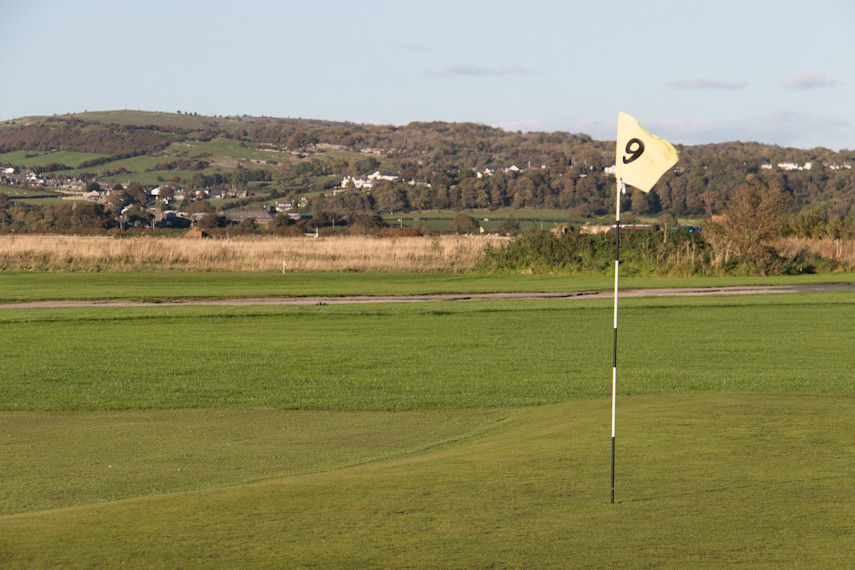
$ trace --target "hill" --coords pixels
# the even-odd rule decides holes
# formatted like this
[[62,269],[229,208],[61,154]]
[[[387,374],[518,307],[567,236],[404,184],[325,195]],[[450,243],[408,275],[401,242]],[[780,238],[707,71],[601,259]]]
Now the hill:
[[[103,189],[135,182],[149,188],[168,184],[174,192],[221,190],[243,191],[242,196],[254,195],[260,201],[284,197],[305,211],[355,212],[399,212],[454,209],[543,208],[559,210],[580,218],[609,214],[613,210],[614,177],[603,170],[613,164],[613,141],[597,141],[586,135],[561,132],[514,132],[472,123],[416,122],[402,126],[357,124],[305,119],[238,116],[210,117],[191,114],[123,110],[91,112],[47,117],[28,117],[0,123],[0,164],[16,171],[18,178],[6,177],[4,184],[16,185],[31,171],[30,184],[53,187],[97,181]],[[824,216],[841,219],[851,214],[855,203],[855,151],[834,152],[823,148],[804,150],[747,142],[726,143],[680,147],[681,160],[650,194],[635,193],[627,197],[625,208],[638,215],[651,216],[667,213],[679,217],[703,217],[718,214],[737,187],[753,176],[786,192],[792,210],[819,209]]]

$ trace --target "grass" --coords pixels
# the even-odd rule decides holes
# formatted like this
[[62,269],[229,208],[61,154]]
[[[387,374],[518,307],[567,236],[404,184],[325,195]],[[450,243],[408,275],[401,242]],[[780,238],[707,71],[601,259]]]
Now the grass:
[[[44,411],[250,407],[326,410],[404,410],[528,406],[608,396],[609,385],[601,380],[611,364],[611,303],[609,299],[410,304],[223,307],[181,307],[5,310],[0,315],[0,342],[6,349],[0,385],[4,394],[0,408],[11,411]],[[625,299],[622,309],[621,359],[631,365],[632,381],[621,388],[624,395],[677,394],[720,391],[810,393],[855,395],[849,328],[854,301],[849,291],[801,296],[761,295],[730,297]]]
[[166,152],[172,155],[186,157],[190,159],[203,154],[209,154],[213,156],[202,156],[201,160],[210,160],[228,158],[263,162],[270,161],[278,162],[283,156],[283,152],[259,150],[257,144],[244,142],[233,139],[217,138],[209,141],[190,141],[174,143],[167,148]]
[[296,238],[190,239],[141,237],[130,239],[116,239],[109,237],[51,236],[24,236],[11,235],[0,238],[0,268],[30,271],[181,271],[222,271],[233,272],[262,271],[296,271],[393,272],[433,273],[442,272],[459,273],[471,270],[482,257],[485,245],[501,239],[497,237],[447,236],[382,239],[365,236],[340,236],[315,239]]
[[[154,272],[132,271],[121,273],[89,273],[0,271],[0,302],[22,302],[44,300],[129,300],[166,302],[178,299],[203,299],[271,297],[410,295],[527,292],[542,292],[549,293],[611,290],[614,285],[614,277],[583,275],[506,274],[440,273],[282,273],[262,272],[245,273],[221,272]],[[675,287],[710,288],[743,285],[801,285],[825,283],[855,283],[855,273],[839,273],[792,276],[754,277],[676,278],[625,277],[620,280],[620,290]]]
[[[608,402],[579,402],[520,410],[482,434],[383,461],[303,475],[284,475],[253,484],[210,488],[0,517],[0,555],[4,567],[178,566],[183,567],[605,567],[848,567],[853,560],[851,452],[855,402],[847,397],[717,394],[664,398],[638,397],[621,400],[616,505],[608,505]],[[215,469],[216,458],[193,459],[191,453],[204,450],[191,444],[187,458],[178,454],[145,470],[163,469],[156,482],[195,479]],[[118,463],[112,467],[94,464],[76,477],[92,483],[123,477],[137,466]],[[248,436],[239,442],[246,450],[227,465],[257,462],[258,443]],[[108,452],[95,459],[111,462]]]
[[395,227],[401,224],[406,227],[424,225],[435,231],[451,231],[453,218],[457,213],[463,213],[474,218],[485,231],[495,232],[507,218],[512,217],[516,219],[521,230],[531,229],[540,230],[549,230],[561,224],[570,222],[580,226],[585,220],[578,219],[574,221],[565,210],[527,209],[515,209],[503,208],[494,210],[476,209],[457,211],[415,211],[402,214],[393,214],[384,216],[385,221],[391,226]]
[[88,121],[96,121],[106,124],[118,124],[151,125],[170,127],[174,126],[191,129],[204,129],[212,126],[218,129],[234,130],[243,127],[244,123],[234,119],[189,115],[185,113],[156,112],[133,110],[112,110],[110,111],[98,111],[78,113],[70,115]]
[[64,201],[62,196],[51,190],[42,188],[38,189],[23,188],[19,187],[0,186],[0,193],[5,194],[16,202],[37,205],[52,203],[60,203]]
[[[236,166],[238,159],[254,163],[255,167],[268,161],[278,162],[283,153],[260,151],[254,143],[243,143],[230,139],[215,139],[211,141],[197,141],[191,140],[171,145],[154,156],[131,157],[80,170],[79,166],[82,162],[104,156],[96,153],[56,151],[52,152],[18,151],[0,154],[0,161],[24,168],[32,168],[55,162],[65,164],[71,168],[55,173],[64,176],[76,176],[82,172],[109,171],[125,168],[128,172],[106,177],[107,180],[124,183],[135,182],[153,186],[177,176],[184,179],[191,179],[198,171],[173,170],[169,171],[153,171],[155,164],[173,161],[177,158],[193,159],[202,154],[211,154],[201,158],[212,163],[211,167],[201,171],[207,174]],[[112,111],[79,113],[74,116],[91,121],[99,121],[104,124],[130,124],[188,128],[201,130],[210,128],[232,130],[243,128],[241,121],[226,118],[202,117],[183,114],[120,110]]]
[[[628,298],[621,300],[618,390],[616,505],[609,505],[609,439],[612,312],[610,299],[589,299],[358,305],[5,309],[0,312],[4,365],[0,370],[0,568],[94,567],[547,567],[850,567],[855,561],[852,459],[855,448],[855,363],[851,354],[851,292],[816,293],[682,298]],[[437,276],[437,281],[394,275],[305,275],[290,291],[304,295],[328,288],[393,288],[499,288],[532,284],[559,288],[571,278],[507,281],[486,276]],[[51,281],[43,274],[0,274],[24,296],[65,286],[80,295],[86,277],[101,279],[100,287],[141,290],[145,280],[182,274],[79,275],[80,281]],[[263,290],[275,276],[262,274],[200,284],[199,293],[211,295],[244,279]]]
[[332,471],[424,451],[428,447],[481,434],[509,416],[508,410],[436,410],[394,414],[370,412],[338,413],[233,408],[210,410],[128,410],[117,412],[66,413],[0,413],[0,432],[4,437],[4,492],[0,498],[0,515],[45,510],[248,483],[274,478]]
[[72,168],[77,168],[79,164],[85,161],[100,158],[103,154],[82,152],[64,151],[44,152],[28,150],[30,151],[16,151],[5,153],[0,153],[0,163],[12,164],[20,168],[31,168],[37,166],[44,166],[51,163],[58,163],[63,164]]

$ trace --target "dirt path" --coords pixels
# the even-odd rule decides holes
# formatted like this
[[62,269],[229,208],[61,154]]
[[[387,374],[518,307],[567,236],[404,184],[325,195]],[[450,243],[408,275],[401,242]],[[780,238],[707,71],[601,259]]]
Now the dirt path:
[[[364,303],[399,303],[445,301],[537,299],[572,299],[613,297],[614,291],[598,291],[547,293],[499,293],[447,294],[400,296],[297,297],[279,298],[242,298],[199,300],[184,300],[160,302],[137,302],[125,300],[53,300],[0,304],[0,309],[80,307],[133,307],[199,305],[218,306],[273,305],[355,304]],[[814,284],[789,286],[750,286],[728,287],[636,289],[622,290],[618,293],[620,297],[731,295],[855,290],[855,284]]]

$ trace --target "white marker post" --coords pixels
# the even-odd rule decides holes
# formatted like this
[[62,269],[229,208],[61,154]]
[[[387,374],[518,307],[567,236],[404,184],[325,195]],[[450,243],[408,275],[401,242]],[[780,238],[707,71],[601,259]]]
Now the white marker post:
[[615,446],[616,400],[617,355],[618,300],[619,282],[619,265],[620,261],[619,257],[620,231],[620,206],[621,194],[626,194],[626,189],[622,179],[618,177],[616,191],[616,214],[615,219],[616,239],[615,262],[614,307],[613,363],[612,386],[611,443],[611,497],[610,502],[614,504],[615,476]]

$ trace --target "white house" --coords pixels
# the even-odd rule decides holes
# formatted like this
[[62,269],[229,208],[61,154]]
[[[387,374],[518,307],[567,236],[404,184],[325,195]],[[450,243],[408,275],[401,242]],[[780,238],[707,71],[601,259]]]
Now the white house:
[[352,182],[354,186],[357,190],[369,189],[373,187],[372,181],[367,179],[348,176],[345,176],[341,183],[341,188],[347,188],[349,183]]
[[491,165],[485,167],[483,171],[476,172],[476,177],[481,178],[486,175],[487,176],[492,176],[495,172],[499,171],[507,173],[512,172],[521,172],[521,169],[515,165],[505,166],[495,166]]
[[389,181],[396,181],[400,178],[399,174],[390,172],[384,172],[376,171],[368,176],[368,179],[374,181],[382,180]]

